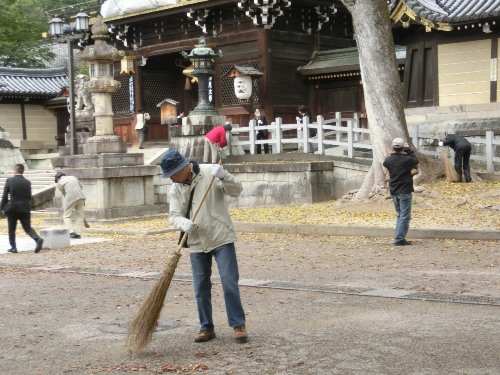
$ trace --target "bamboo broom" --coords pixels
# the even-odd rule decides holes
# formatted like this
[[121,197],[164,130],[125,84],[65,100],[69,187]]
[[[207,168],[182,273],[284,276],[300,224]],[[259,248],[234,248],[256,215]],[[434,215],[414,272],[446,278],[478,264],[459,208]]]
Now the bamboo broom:
[[[460,179],[458,174],[454,167],[451,163],[448,157],[448,150],[442,147],[440,150],[441,155],[443,159],[445,167],[445,170],[446,182],[458,182]],[[438,142],[441,139],[439,134],[436,130],[436,134],[438,138]]]
[[[146,347],[151,340],[154,331],[158,324],[158,320],[163,307],[165,298],[180,258],[182,249],[188,237],[188,233],[184,233],[177,249],[169,259],[167,264],[162,274],[144,302],[129,326],[127,337],[127,345],[131,354],[137,353]],[[202,206],[208,193],[212,186],[215,179],[213,175],[193,215],[191,220],[194,221]],[[219,164],[222,164],[223,159],[221,158]]]

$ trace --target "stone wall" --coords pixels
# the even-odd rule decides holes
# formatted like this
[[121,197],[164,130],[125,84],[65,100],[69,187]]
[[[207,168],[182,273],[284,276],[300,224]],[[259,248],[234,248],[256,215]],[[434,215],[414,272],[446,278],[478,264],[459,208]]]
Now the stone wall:
[[441,107],[431,107],[409,108],[405,109],[406,120],[409,127],[415,124],[428,127],[430,131],[438,130],[443,134],[445,131],[454,132],[458,127],[458,131],[465,127],[468,130],[481,130],[493,126],[500,127],[500,102],[496,103],[460,105]]
[[19,148],[20,142],[18,139],[10,139],[10,134],[6,131],[0,131],[0,173],[4,172],[11,172],[15,164],[21,164],[26,165],[26,163],[21,152]]
[[[309,154],[286,154],[287,160],[282,160],[284,155],[255,155],[231,156],[224,165],[225,169],[236,177],[243,185],[243,193],[237,198],[227,197],[230,207],[245,207],[268,206],[299,204],[309,204],[338,199],[349,191],[360,187],[371,164],[369,160],[358,160],[354,162],[346,158],[334,158],[325,156]],[[169,199],[170,180],[162,179],[159,174],[155,179],[155,197],[156,203],[168,203]]]

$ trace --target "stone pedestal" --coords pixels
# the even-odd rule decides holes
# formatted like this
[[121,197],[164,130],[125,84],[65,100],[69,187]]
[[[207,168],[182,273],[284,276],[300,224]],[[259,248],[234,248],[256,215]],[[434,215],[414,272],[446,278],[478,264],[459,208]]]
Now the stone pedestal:
[[91,154],[114,153],[127,153],[127,147],[125,143],[121,137],[114,135],[101,135],[99,136],[95,136],[87,139],[86,143],[83,146],[83,150],[85,154]]
[[62,227],[52,227],[50,228],[45,228],[40,231],[40,235],[44,241],[44,247],[50,249],[54,249],[65,248],[70,246],[70,238],[69,229]]
[[[114,154],[95,154],[70,156],[53,158],[53,166],[66,174],[77,177],[83,185],[86,197],[85,206],[85,216],[90,219],[99,220],[133,216],[140,216],[164,213],[168,210],[165,205],[155,205],[153,178],[158,174],[158,166],[144,166],[144,155],[140,153],[116,153]],[[60,205],[60,194],[57,189],[55,203]]]
[[203,159],[205,134],[217,126],[224,125],[226,118],[225,116],[213,115],[190,115],[184,118],[182,126],[170,127],[171,135],[170,147],[177,150],[188,158],[201,162]]

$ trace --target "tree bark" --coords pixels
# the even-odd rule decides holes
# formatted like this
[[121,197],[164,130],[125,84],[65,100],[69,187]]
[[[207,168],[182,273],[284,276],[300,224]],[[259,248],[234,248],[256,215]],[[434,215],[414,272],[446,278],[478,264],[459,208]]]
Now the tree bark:
[[361,187],[355,195],[354,199],[370,198],[378,194],[387,195],[387,180],[382,163],[391,151],[392,140],[397,137],[401,137],[411,144],[405,119],[403,95],[403,88],[399,76],[392,31],[387,4],[386,0],[341,0],[352,16],[359,54],[361,76],[363,83],[364,94],[370,133],[373,149],[373,163]]

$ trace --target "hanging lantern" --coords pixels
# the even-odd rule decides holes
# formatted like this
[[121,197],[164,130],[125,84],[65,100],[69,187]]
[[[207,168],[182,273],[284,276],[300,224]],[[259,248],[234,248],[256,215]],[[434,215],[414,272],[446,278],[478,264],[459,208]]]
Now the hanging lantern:
[[237,98],[241,100],[246,100],[250,98],[252,93],[252,80],[250,76],[248,75],[240,75],[242,76],[235,77],[234,80],[234,91]]
[[234,78],[234,91],[237,98],[241,100],[247,100],[251,98],[252,94],[253,80],[260,78],[264,74],[251,66],[241,66],[235,65],[225,74],[222,77]]
[[124,56],[121,60],[121,69],[120,74],[135,74],[134,66],[134,62],[136,58],[135,56]]

